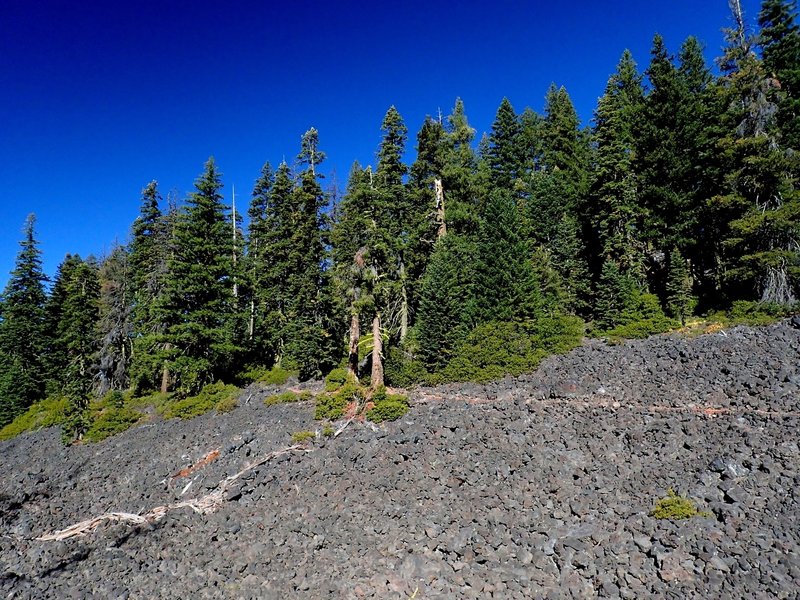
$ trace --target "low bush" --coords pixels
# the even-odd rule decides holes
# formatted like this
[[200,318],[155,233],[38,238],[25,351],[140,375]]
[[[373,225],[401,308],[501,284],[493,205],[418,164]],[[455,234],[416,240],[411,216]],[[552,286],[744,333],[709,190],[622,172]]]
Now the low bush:
[[603,332],[601,334],[613,339],[642,339],[677,328],[681,323],[666,316],[661,308],[658,297],[653,294],[646,294],[642,293],[635,296],[632,306],[621,314],[619,318],[619,324],[612,328]]
[[308,391],[303,391],[299,393],[289,390],[288,390],[283,392],[269,396],[264,401],[265,405],[269,406],[277,404],[307,401],[313,399],[313,395]]
[[659,499],[656,503],[655,507],[651,513],[654,518],[659,519],[677,520],[698,517],[710,517],[711,513],[704,511],[700,511],[696,503],[687,497],[678,495],[674,490],[669,489],[666,497]]
[[403,395],[396,395],[388,394],[385,387],[382,386],[376,390],[372,398],[373,407],[366,412],[366,418],[371,421],[378,423],[386,421],[393,421],[398,419],[405,415],[409,409],[409,405],[407,397]]
[[284,385],[292,376],[296,376],[295,372],[279,367],[268,368],[260,366],[255,366],[247,369],[238,374],[236,378],[237,382],[242,385],[246,385],[255,382],[262,383],[268,385]]
[[389,351],[384,367],[384,372],[386,380],[392,386],[405,388],[410,387],[416,384],[423,384],[428,382],[431,376],[425,367],[423,362],[400,349],[392,347]]
[[315,439],[316,437],[316,433],[312,431],[299,431],[292,434],[292,441],[296,444],[303,444]]
[[346,368],[335,368],[325,378],[325,392],[332,392],[342,387],[348,380],[348,373]]
[[235,386],[218,382],[205,386],[197,395],[184,398],[180,400],[168,403],[163,408],[162,413],[165,419],[176,418],[187,419],[202,415],[212,410],[222,413],[230,411],[238,405],[238,396],[241,390]]
[[33,431],[48,427],[61,425],[66,419],[69,407],[69,403],[66,398],[58,397],[51,397],[31,405],[26,412],[21,414],[0,430],[0,440],[7,440],[27,431]]
[[768,325],[775,322],[780,319],[791,315],[798,309],[797,305],[788,307],[770,303],[746,301],[735,301],[726,314],[726,320],[731,325],[744,325],[755,326]]
[[354,382],[348,382],[336,391],[319,394],[316,399],[315,419],[320,420],[325,419],[333,421],[338,419],[343,416],[348,405],[354,402],[361,404],[366,398],[364,389],[358,384]]
[[132,408],[124,407],[110,406],[92,414],[90,424],[83,438],[91,442],[99,442],[107,438],[122,432],[132,427],[141,421],[146,415]]

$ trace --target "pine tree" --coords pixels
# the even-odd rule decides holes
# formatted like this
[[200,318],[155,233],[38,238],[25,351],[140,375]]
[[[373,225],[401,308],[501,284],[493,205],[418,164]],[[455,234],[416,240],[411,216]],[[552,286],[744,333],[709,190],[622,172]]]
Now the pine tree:
[[142,191],[140,214],[132,225],[131,238],[128,260],[129,286],[128,294],[132,299],[131,321],[133,344],[129,378],[134,390],[141,392],[157,389],[167,391],[169,379],[165,364],[168,358],[169,349],[165,334],[170,324],[176,322],[178,314],[168,309],[167,284],[170,262],[175,250],[174,231],[178,213],[173,201],[165,214],[159,206],[162,199],[158,191],[157,182],[152,181]]
[[445,154],[442,169],[442,182],[445,207],[445,219],[447,230],[457,234],[473,235],[478,231],[480,208],[478,204],[476,178],[477,159],[472,146],[476,130],[470,126],[466,116],[463,102],[458,98],[452,112],[446,119]]
[[371,185],[372,171],[363,169],[356,161],[351,168],[347,191],[341,203],[334,207],[334,217],[331,235],[334,282],[339,307],[338,312],[342,314],[348,328],[348,371],[354,378],[359,376],[359,344],[361,337],[362,319],[366,314],[370,302],[368,297],[366,273],[366,259],[372,227],[370,216],[375,193]]
[[87,410],[96,374],[97,356],[97,333],[99,289],[98,268],[93,258],[83,262],[78,255],[68,258],[71,262],[69,268],[61,268],[63,296],[56,331],[58,348],[64,350],[64,370],[61,381],[63,386],[60,391],[65,395],[69,402],[67,420],[63,431],[65,440],[80,439],[88,426]]
[[174,315],[179,315],[179,320],[169,326],[166,336],[171,351],[170,371],[177,388],[186,393],[196,392],[204,385],[219,379],[230,373],[233,359],[237,351],[230,328],[230,320],[233,313],[232,268],[231,260],[230,221],[226,216],[221,194],[221,176],[212,157],[206,163],[204,172],[195,182],[196,191],[189,195],[186,210],[179,217],[175,230],[175,254],[170,263],[167,291],[168,300],[167,309]]
[[600,251],[604,261],[612,260],[617,263],[621,271],[643,285],[645,277],[645,251],[642,235],[644,216],[640,202],[637,177],[633,166],[634,150],[634,124],[639,115],[642,102],[641,80],[630,52],[626,50],[623,54],[616,71],[609,80],[604,94],[599,100],[595,115],[594,140],[597,148],[595,178],[592,189],[599,232]]
[[800,151],[800,29],[796,23],[797,7],[796,0],[763,0],[758,20],[761,29],[758,42],[761,47],[766,75],[774,80],[774,88],[778,112],[776,125],[780,133],[780,143],[782,147]]
[[44,369],[46,376],[46,395],[62,394],[66,381],[66,373],[68,362],[68,354],[67,349],[59,333],[59,329],[64,316],[65,304],[67,300],[67,289],[76,269],[83,261],[78,255],[67,254],[62,262],[58,266],[51,291],[45,304],[45,329],[48,333],[46,339],[47,345],[44,355],[45,362]]
[[686,261],[675,247],[670,253],[668,278],[666,285],[666,299],[667,313],[672,317],[680,321],[681,325],[685,325],[686,319],[691,313],[693,303],[692,292],[692,282]]
[[523,133],[522,126],[508,98],[503,98],[499,107],[488,138],[488,147],[482,157],[486,160],[491,172],[493,180],[493,185],[500,189],[512,190],[516,188],[517,180],[522,176],[524,158],[522,150],[523,142],[522,137]]
[[475,272],[473,266],[477,259],[477,246],[470,238],[457,234],[449,234],[437,241],[422,282],[418,324],[420,357],[431,370],[439,370],[447,364],[459,345],[475,325],[477,316]]
[[298,368],[301,380],[321,376],[322,372],[332,367],[334,348],[329,342],[329,328],[326,306],[330,299],[329,279],[323,268],[325,257],[325,223],[322,212],[328,201],[319,183],[316,168],[324,158],[324,154],[320,152],[317,131],[312,128],[304,134],[298,159],[300,166],[306,169],[299,174],[299,182],[292,193],[292,221],[294,226],[289,249],[289,293],[286,299],[285,347],[285,359]]
[[102,263],[99,270],[98,339],[98,377],[95,389],[100,396],[112,390],[120,391],[130,388],[130,363],[132,356],[133,323],[132,318],[133,306],[129,254],[124,247],[117,245]]
[[800,215],[800,198],[795,185],[795,174],[799,172],[796,155],[782,151],[779,145],[776,118],[776,106],[772,100],[773,80],[767,76],[764,66],[752,50],[752,40],[745,35],[741,13],[735,13],[737,28],[728,32],[729,44],[720,62],[724,72],[721,91],[729,103],[723,119],[730,133],[721,144],[728,162],[728,174],[724,192],[712,200],[718,216],[730,229],[721,229],[725,288],[730,299],[749,297],[754,289],[761,301],[787,305],[795,303],[800,265],[798,222]]
[[8,423],[32,404],[44,396],[44,364],[43,355],[46,345],[45,314],[44,310],[46,297],[43,284],[46,280],[41,264],[41,252],[34,234],[35,216],[29,215],[24,226],[24,238],[20,243],[21,249],[17,256],[15,265],[0,301],[0,427]]
[[486,214],[479,236],[476,283],[477,289],[477,316],[479,322],[520,320],[535,319],[540,315],[542,306],[538,285],[530,259],[531,251],[521,234],[522,224],[512,194],[506,190],[495,190],[489,198]]

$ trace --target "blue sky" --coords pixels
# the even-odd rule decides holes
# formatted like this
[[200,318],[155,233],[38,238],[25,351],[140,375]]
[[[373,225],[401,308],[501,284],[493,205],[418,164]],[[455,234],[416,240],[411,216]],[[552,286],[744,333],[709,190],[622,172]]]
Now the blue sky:
[[[545,91],[552,81],[567,88],[583,121],[589,123],[596,101],[624,48],[630,48],[642,71],[647,66],[653,33],[662,33],[672,53],[689,34],[703,41],[711,61],[724,43],[720,29],[731,24],[726,0],[550,2],[498,0],[493,2],[425,0],[400,3],[356,2],[187,1],[108,1],[4,0],[0,29],[0,287],[13,267],[26,214],[35,212],[46,273],[52,276],[66,252],[101,255],[117,240],[125,243],[145,184],[156,178],[164,195],[172,189],[183,199],[209,156],[214,155],[223,174],[227,201],[235,185],[238,206],[244,210],[262,163],[295,159],[301,134],[313,125],[319,130],[322,149],[327,153],[326,181],[344,187],[352,160],[373,164],[384,112],[394,103],[409,126],[409,149],[426,114],[448,113],[459,95],[478,136],[489,128],[502,97],[507,96],[519,113],[527,105],[541,113]],[[758,0],[742,1],[749,23],[754,26],[759,6]]]

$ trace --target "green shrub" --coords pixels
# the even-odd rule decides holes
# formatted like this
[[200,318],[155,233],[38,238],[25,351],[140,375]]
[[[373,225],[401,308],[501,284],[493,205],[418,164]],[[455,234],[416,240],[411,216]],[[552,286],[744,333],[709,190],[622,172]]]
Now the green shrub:
[[667,496],[658,500],[651,514],[655,519],[666,519],[673,520],[686,519],[696,517],[710,517],[711,513],[699,510],[695,502],[687,497],[678,495],[674,490],[668,489]]
[[797,308],[797,306],[789,307],[769,303],[749,301],[735,301],[726,315],[729,325],[745,325],[754,326],[769,325],[784,317],[791,315]]
[[264,401],[265,405],[270,406],[276,404],[298,402],[311,400],[314,396],[308,391],[303,391],[299,393],[289,390],[269,396]]
[[127,403],[128,406],[135,408],[143,409],[148,407],[152,407],[160,414],[162,414],[170,402],[173,397],[173,394],[156,392],[146,396],[136,397],[130,399]]
[[382,386],[375,391],[372,400],[374,406],[367,411],[366,418],[371,421],[378,423],[386,421],[393,421],[398,419],[405,415],[409,409],[409,405],[407,397],[403,395],[395,395],[387,394],[386,388]]
[[346,368],[335,368],[325,378],[325,391],[330,392],[334,392],[343,386],[348,380],[348,373]]
[[92,414],[90,424],[83,438],[91,442],[99,442],[107,438],[122,432],[132,427],[142,420],[146,415],[129,407],[120,407],[112,406]]
[[296,444],[302,444],[315,439],[317,435],[312,431],[299,431],[292,434],[292,441]]
[[11,422],[0,430],[0,440],[7,440],[27,431],[33,431],[48,427],[61,425],[66,419],[69,407],[69,402],[66,398],[58,397],[51,397],[31,405],[26,412],[19,415]]
[[399,348],[392,347],[389,351],[384,367],[384,372],[386,380],[392,386],[407,388],[419,383],[427,383],[430,376],[422,361],[414,358]]
[[661,308],[658,298],[653,294],[637,293],[631,306],[622,312],[615,327],[602,333],[610,338],[641,339],[669,331],[679,326],[678,322],[666,316]]
[[315,419],[319,420],[326,419],[333,421],[342,417],[348,405],[352,402],[360,403],[364,401],[365,397],[364,389],[358,384],[354,382],[348,382],[335,392],[319,394],[316,399],[315,415]]
[[237,399],[241,389],[231,385],[226,385],[220,381],[206,386],[197,395],[184,398],[180,400],[166,404],[163,409],[162,413],[165,418],[176,418],[187,419],[199,416],[213,410],[220,412],[226,412],[236,407],[238,403]]
[[239,373],[236,377],[236,381],[241,385],[247,385],[254,382],[259,382],[268,385],[284,385],[291,377],[297,374],[292,371],[278,367],[267,368],[262,366],[250,367]]
[[335,431],[333,427],[329,424],[326,424],[323,428],[321,433],[325,437],[332,437],[335,435]]

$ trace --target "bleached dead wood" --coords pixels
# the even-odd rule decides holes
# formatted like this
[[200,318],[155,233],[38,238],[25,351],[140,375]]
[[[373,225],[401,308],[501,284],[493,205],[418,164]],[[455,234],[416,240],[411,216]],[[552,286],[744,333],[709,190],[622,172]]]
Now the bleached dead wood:
[[224,502],[226,493],[238,479],[247,473],[275,458],[292,452],[312,452],[313,448],[297,444],[272,452],[249,464],[236,473],[224,479],[212,491],[205,495],[194,499],[158,506],[143,514],[120,512],[110,512],[75,524],[67,528],[35,538],[40,541],[58,541],[84,535],[93,531],[102,524],[108,522],[118,522],[138,526],[150,524],[160,521],[170,511],[188,508],[200,514],[208,514],[218,509]]

